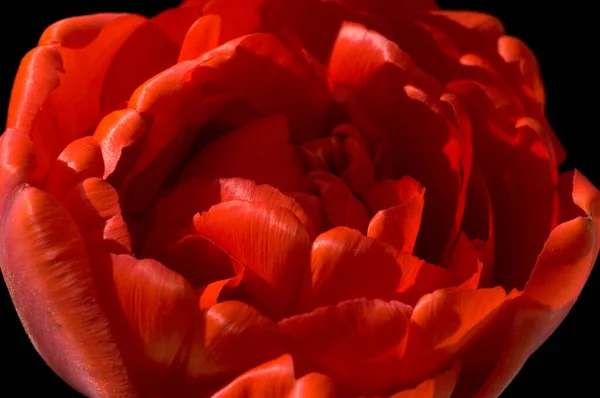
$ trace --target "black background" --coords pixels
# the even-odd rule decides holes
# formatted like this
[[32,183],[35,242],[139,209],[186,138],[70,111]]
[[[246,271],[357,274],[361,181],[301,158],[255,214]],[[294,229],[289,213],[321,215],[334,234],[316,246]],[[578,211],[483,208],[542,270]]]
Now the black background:
[[[442,8],[479,10],[496,15],[504,22],[507,33],[521,38],[534,50],[540,62],[548,96],[547,116],[569,154],[568,167],[579,169],[600,188],[600,173],[597,166],[598,148],[593,137],[598,134],[598,109],[592,109],[597,102],[598,75],[597,66],[598,34],[593,22],[594,14],[583,1],[549,2],[538,0],[438,0]],[[502,397],[534,397],[557,396],[579,397],[600,396],[600,390],[595,385],[599,370],[597,355],[599,346],[596,319],[600,313],[597,306],[599,296],[596,290],[600,271],[596,269],[572,311],[556,332],[530,359]],[[0,86],[1,109],[6,109],[13,79],[21,58],[27,51],[35,46],[40,35],[49,24],[66,17],[101,12],[131,12],[151,16],[166,8],[177,5],[177,0],[154,1],[100,0],[71,3],[57,0],[37,3],[26,1],[3,3],[2,12],[0,57],[3,65]],[[0,370],[0,397],[46,396],[79,397],[48,368],[35,351],[24,332],[3,283],[0,283]]]

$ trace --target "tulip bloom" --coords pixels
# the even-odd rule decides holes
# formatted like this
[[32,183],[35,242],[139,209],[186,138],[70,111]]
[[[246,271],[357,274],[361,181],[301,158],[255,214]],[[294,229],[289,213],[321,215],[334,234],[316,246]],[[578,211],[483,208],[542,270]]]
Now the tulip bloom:
[[6,130],[0,140],[0,266],[17,312],[34,346],[51,368],[75,389],[89,397],[289,397],[496,397],[502,392],[528,358],[560,324],[576,300],[591,271],[600,247],[600,194],[580,172],[557,173],[566,155],[544,116],[545,96],[535,56],[520,39],[505,35],[500,21],[486,14],[440,10],[433,1],[341,0],[189,0],[150,19],[130,14],[99,14],[70,18],[51,25],[22,62],[13,87]]

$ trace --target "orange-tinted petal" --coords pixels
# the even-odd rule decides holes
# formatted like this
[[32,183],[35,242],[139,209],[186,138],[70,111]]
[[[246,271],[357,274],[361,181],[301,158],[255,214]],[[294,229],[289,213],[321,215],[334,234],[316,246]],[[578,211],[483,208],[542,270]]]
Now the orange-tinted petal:
[[496,344],[503,343],[503,350],[495,356],[486,360],[485,364],[490,372],[482,382],[477,397],[491,397],[499,395],[516,375],[527,359],[554,331],[563,320],[577,299],[590,273],[597,258],[600,245],[600,218],[600,192],[581,174],[575,171],[573,186],[573,202],[587,213],[587,217],[578,217],[559,225],[553,230],[545,244],[523,293],[514,303],[514,312],[505,322],[503,340],[493,342]]
[[283,354],[283,340],[275,324],[269,319],[247,304],[236,301],[227,301],[214,305],[202,314],[189,354],[186,371],[187,379],[193,386],[198,383],[199,387],[207,388],[216,379],[221,381],[225,377],[232,377],[253,367]]
[[304,286],[303,297],[303,310],[310,310],[316,307],[331,305],[341,301],[362,297],[371,299],[378,298],[385,300],[391,299],[400,283],[401,271],[393,256],[388,253],[384,247],[375,240],[364,236],[358,231],[344,227],[337,227],[319,235],[313,243],[311,255],[311,274],[308,286]]
[[334,175],[326,172],[315,171],[307,174],[317,186],[320,192],[326,218],[330,225],[335,226],[345,226],[349,228],[355,229],[363,233],[367,232],[370,217],[365,207],[354,195],[343,181]]
[[242,395],[254,397],[299,397],[332,398],[337,396],[336,388],[332,381],[329,377],[319,373],[310,373],[296,380],[296,375],[293,359],[288,353],[268,362],[262,364],[246,372],[213,395],[214,398],[233,398]]
[[401,391],[394,394],[389,398],[451,398],[455,387],[457,383],[460,372],[460,363],[457,362],[448,370],[439,373],[432,378],[425,380],[415,387],[410,389]]
[[76,226],[57,200],[39,189],[30,187],[20,191],[6,219],[3,219],[2,237],[6,250],[2,250],[2,271],[15,306],[27,333],[39,353],[55,372],[77,390],[88,396],[118,395],[132,397],[139,393],[133,386],[114,332],[109,322],[109,316],[105,311],[84,242]]
[[461,353],[469,344],[477,339],[492,324],[495,317],[501,312],[502,304],[506,302],[507,296],[505,292],[501,287],[487,289],[463,290],[452,288],[439,290],[422,298],[415,307],[412,313],[402,376],[403,383],[413,384],[433,375],[448,365],[448,361]]
[[186,166],[182,178],[194,177],[203,179],[230,178],[236,177],[252,180],[259,184],[268,184],[283,191],[302,191],[304,187],[303,180],[304,174],[295,150],[290,141],[290,135],[285,118],[276,116],[268,118],[260,119],[228,133],[214,140],[196,154],[193,160]]
[[94,137],[86,136],[71,142],[61,153],[51,168],[46,178],[44,185],[44,189],[61,200],[69,191],[74,186],[85,179],[93,177],[103,177],[104,171],[104,162],[101,149],[99,143]]
[[399,361],[405,341],[411,307],[396,301],[387,302],[380,300],[357,299],[350,301],[345,301],[333,306],[319,308],[310,313],[287,318],[279,322],[280,329],[294,340],[300,349],[308,355],[342,387],[358,393],[372,394],[383,393],[396,387],[398,379]]
[[247,299],[276,317],[289,310],[293,300],[297,297],[300,281],[309,270],[310,241],[306,230],[295,215],[289,210],[270,203],[260,202],[253,203],[239,200],[235,200],[214,205],[208,212],[196,215],[194,219],[194,226],[197,234],[211,240],[257,276],[250,280],[247,273],[242,287],[247,291]]

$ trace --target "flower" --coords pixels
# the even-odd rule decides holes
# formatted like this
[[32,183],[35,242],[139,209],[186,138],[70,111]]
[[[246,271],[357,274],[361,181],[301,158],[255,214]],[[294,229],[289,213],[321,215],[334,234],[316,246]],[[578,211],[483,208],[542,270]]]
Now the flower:
[[568,313],[586,281],[598,253],[599,193],[579,172],[557,173],[566,156],[544,116],[544,92],[535,57],[519,39],[504,35],[501,23],[487,14],[440,11],[432,1],[336,0],[190,0],[151,19],[125,14],[100,14],[66,19],[49,27],[19,68],[11,98],[7,129],[0,140],[0,265],[16,309],[35,348],[57,374],[86,396],[140,396],[145,397],[224,396],[497,396]]

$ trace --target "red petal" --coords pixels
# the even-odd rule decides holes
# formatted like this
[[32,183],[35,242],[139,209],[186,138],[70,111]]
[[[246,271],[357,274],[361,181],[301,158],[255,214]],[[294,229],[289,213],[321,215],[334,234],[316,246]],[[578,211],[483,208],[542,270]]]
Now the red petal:
[[194,59],[215,48],[220,44],[222,18],[217,15],[204,15],[194,22],[186,33],[179,56],[179,62]]
[[[21,320],[36,349],[55,372],[77,390],[87,396],[117,395],[130,397],[137,396],[139,392],[133,387],[117,341],[102,303],[95,279],[95,273],[89,260],[85,245],[78,230],[67,213],[56,199],[35,188],[24,188],[18,195],[7,218],[3,219],[2,237],[6,250],[2,250],[2,272]],[[27,289],[20,288],[26,285]]]
[[51,168],[46,178],[44,185],[44,189],[49,193],[61,199],[70,191],[70,189],[85,179],[95,177],[103,178],[104,170],[104,162],[100,145],[94,137],[86,136],[71,142],[61,153]]
[[319,234],[323,230],[324,216],[323,205],[321,199],[317,196],[301,192],[286,192],[285,195],[295,200],[302,208],[308,216],[308,217],[312,222],[315,234]]
[[[6,213],[11,205],[15,195],[22,186],[28,182],[29,178],[35,169],[35,158],[33,145],[26,133],[14,128],[8,128],[0,137],[0,220],[5,219]],[[2,223],[0,223],[1,229]]]
[[477,339],[492,323],[508,296],[501,287],[488,289],[470,290],[448,289],[438,290],[430,295],[423,297],[416,306],[412,314],[402,376],[403,384],[409,384],[416,383],[434,374],[447,365],[450,360],[461,353],[469,344]]
[[344,388],[357,393],[374,394],[383,393],[397,387],[397,382],[399,362],[404,346],[411,308],[397,301],[388,302],[377,300],[358,299],[344,302],[337,305],[319,308],[310,313],[287,318],[279,322],[280,329],[294,340],[303,351],[307,354],[337,382]]
[[317,186],[320,191],[324,210],[327,219],[332,226],[346,226],[350,228],[358,230],[362,233],[366,233],[370,217],[365,207],[354,195],[342,180],[330,173],[317,171],[308,173],[308,175]]
[[179,47],[181,47],[186,34],[192,25],[201,15],[201,10],[195,10],[189,7],[180,7],[168,9],[151,18],[152,24],[156,25]]
[[214,140],[204,147],[186,167],[183,173],[183,178],[197,177],[203,179],[229,178],[236,177],[252,180],[259,184],[268,184],[283,191],[302,191],[304,187],[303,181],[304,173],[294,148],[291,144],[289,132],[285,118],[281,117],[271,117],[255,121]]
[[382,180],[377,182],[366,190],[360,193],[362,197],[369,207],[370,211],[374,214],[380,211],[404,204],[417,195],[424,196],[425,190],[417,181],[409,176],[405,176],[396,180]]
[[186,374],[192,389],[198,388],[206,390],[215,380],[222,380],[226,377],[233,377],[259,364],[283,354],[283,342],[282,337],[274,323],[253,308],[246,304],[235,301],[226,301],[215,305],[207,310],[202,317],[189,353]]
[[[323,118],[331,103],[331,98],[323,80],[310,64],[306,62],[304,57],[291,51],[277,37],[258,32],[227,43],[201,57],[206,63],[205,68],[199,68],[190,76],[191,80],[204,80],[204,95],[231,94],[241,96],[251,104],[254,109],[263,115],[284,115],[289,122],[291,132],[296,142],[303,142],[319,135]],[[212,78],[210,82],[204,77],[209,71]]]
[[300,279],[308,272],[309,266],[310,241],[306,230],[292,212],[279,206],[263,202],[252,203],[237,200],[216,204],[208,212],[194,216],[194,224],[197,233],[215,243],[257,276],[256,280],[245,279],[243,284],[251,301],[256,303],[276,317],[287,311],[298,293]]
[[456,362],[449,370],[439,373],[432,378],[427,379],[414,388],[408,390],[404,390],[394,394],[389,398],[451,398],[455,387],[457,383],[460,372],[460,363]]
[[261,11],[264,6],[265,0],[214,0],[207,3],[203,11],[205,15],[218,15],[222,21],[221,36],[218,44],[255,32],[260,27],[261,21]]
[[286,354],[260,365],[248,371],[214,394],[212,398],[233,398],[241,396],[288,397],[335,398],[337,394],[335,386],[329,377],[318,373],[310,373],[297,380],[296,379],[293,359],[290,355]]
[[560,213],[559,222],[562,223],[573,219],[577,217],[584,217],[586,214],[579,206],[574,203],[573,198],[573,192],[574,172],[570,171],[559,174],[557,189],[559,197],[560,207]]
[[453,91],[459,93],[466,100],[473,125],[473,133],[475,161],[482,171],[489,190],[494,212],[495,246],[503,250],[496,250],[493,284],[500,284],[508,288],[522,288],[530,274],[533,266],[546,238],[558,221],[559,212],[556,185],[558,178],[556,164],[549,141],[548,132],[544,125],[529,118],[522,118],[515,121],[502,112],[502,97],[497,96],[492,88],[467,81],[457,81],[450,85]]
[[477,247],[482,265],[479,286],[488,286],[492,276],[492,272],[494,264],[495,250],[494,216],[492,203],[486,181],[479,167],[474,168],[470,179],[467,193],[465,211],[462,228],[465,235],[474,241],[484,242],[481,247]]
[[134,110],[127,109],[127,110],[116,111],[109,114],[101,120],[93,135],[100,144],[105,165],[104,174],[103,178],[108,178],[114,173],[120,163],[124,169],[127,165],[127,162],[121,159],[124,154],[125,149],[130,147],[140,139],[146,131],[147,126],[144,120],[139,113]]
[[587,217],[579,217],[561,224],[554,229],[548,238],[522,295],[514,301],[513,309],[497,327],[501,331],[501,335],[495,336],[491,343],[502,348],[492,354],[482,357],[475,352],[474,354],[478,368],[485,371],[479,373],[479,379],[472,380],[470,384],[481,387],[477,396],[486,397],[494,397],[499,395],[513,379],[531,354],[548,338],[561,323],[572,307],[588,278],[597,258],[600,245],[599,231],[600,193],[580,172],[575,172],[573,186],[573,201],[587,213]]
[[424,206],[424,199],[425,189],[420,189],[410,198],[404,202],[396,206],[377,212],[371,220],[369,224],[367,235],[383,242],[389,244],[401,252],[412,253],[414,249],[421,221],[422,214]]
[[418,302],[420,298],[439,289],[454,285],[454,279],[452,274],[448,269],[428,263],[408,253],[396,252],[396,260],[402,271],[402,278],[395,299],[413,306]]
[[83,181],[72,189],[66,196],[63,202],[65,207],[70,213],[92,251],[96,249],[105,248],[112,252],[131,253],[131,238],[129,234],[128,227],[121,215],[118,195],[112,186],[100,178],[90,178]]
[[483,265],[479,260],[479,255],[472,243],[469,240],[464,233],[461,233],[458,239],[451,258],[449,269],[454,275],[457,284],[469,289],[477,289],[480,285],[480,277],[481,279]]
[[183,277],[170,270],[158,262],[150,259],[139,260],[129,255],[112,255],[112,270],[117,295],[120,307],[137,341],[141,342],[143,352],[156,366],[159,373],[151,375],[158,379],[147,382],[151,384],[164,381],[168,371],[175,361],[187,338],[193,326],[198,313],[197,301],[192,288]]
[[332,305],[340,301],[363,297],[371,299],[378,298],[385,300],[391,299],[400,283],[401,271],[394,258],[376,240],[363,236],[360,232],[344,227],[337,227],[318,236],[313,244],[311,255],[311,277],[309,285],[304,287],[303,304],[303,310],[309,310],[321,306]]

